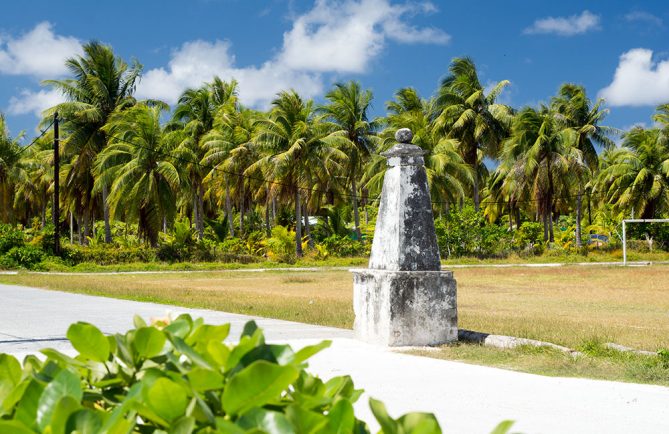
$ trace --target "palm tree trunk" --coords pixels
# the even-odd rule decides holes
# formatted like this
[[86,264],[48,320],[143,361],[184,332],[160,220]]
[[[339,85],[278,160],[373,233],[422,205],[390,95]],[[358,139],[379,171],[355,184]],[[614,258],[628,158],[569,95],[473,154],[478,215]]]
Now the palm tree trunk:
[[204,207],[203,203],[204,189],[203,185],[200,181],[198,188],[197,195],[197,205],[198,209],[197,218],[197,224],[198,236],[201,241],[204,236]]
[[511,200],[509,200],[509,211],[508,215],[509,221],[509,231],[512,232],[513,230],[513,208]]
[[554,232],[553,213],[552,208],[549,208],[548,214],[549,218],[549,229],[550,241],[551,243],[554,242]]
[[269,188],[266,188],[266,193],[265,214],[265,221],[266,231],[267,237],[271,237],[270,209],[271,201],[271,200],[269,192]]
[[355,174],[354,174],[351,185],[351,189],[353,205],[354,219],[354,224],[356,236],[357,240],[361,241],[360,221],[359,214],[357,195],[357,189],[355,177]]
[[521,225],[521,216],[519,207],[516,204],[515,208],[516,222],[516,229],[520,229]]
[[73,214],[70,210],[69,217],[70,236],[70,244],[73,244],[73,240],[74,222]]
[[232,212],[232,208],[230,196],[230,192],[228,180],[226,175],[225,180],[225,200],[226,214],[228,222],[229,232],[231,237],[234,237],[234,224]]
[[242,178],[241,187],[240,208],[240,237],[243,236],[244,232],[244,228],[245,206],[245,184],[243,179]]
[[272,196],[272,221],[275,226],[277,223],[277,203],[276,196]]
[[478,212],[479,210],[480,205],[479,192],[479,186],[478,173],[474,173],[473,182],[473,198],[475,207],[475,211]]
[[542,216],[544,231],[544,240],[545,242],[549,240],[548,218],[548,210],[545,208],[543,211]]
[[103,212],[104,225],[105,235],[105,243],[112,243],[112,237],[110,225],[110,215],[108,203],[107,199],[108,193],[107,185],[103,185],[102,190]]
[[85,209],[83,214],[84,224],[84,230],[82,244],[87,246],[89,244],[88,239],[90,235],[91,231],[90,218],[90,211],[86,210]]
[[581,228],[582,196],[582,189],[579,183],[579,190],[577,195],[576,212],[576,244],[578,248],[582,247],[581,232]]
[[296,231],[295,235],[296,251],[296,257],[303,257],[302,246],[301,210],[300,195],[299,188],[295,187],[295,211]]
[[362,206],[363,206],[364,214],[365,225],[369,225],[369,215],[367,206],[368,204],[368,197],[369,193],[367,189],[366,188],[362,188],[363,201]]
[[305,202],[304,207],[304,218],[305,234],[308,240],[308,243],[309,247],[313,248],[314,246],[314,242],[310,234],[310,229],[308,211],[307,205]]

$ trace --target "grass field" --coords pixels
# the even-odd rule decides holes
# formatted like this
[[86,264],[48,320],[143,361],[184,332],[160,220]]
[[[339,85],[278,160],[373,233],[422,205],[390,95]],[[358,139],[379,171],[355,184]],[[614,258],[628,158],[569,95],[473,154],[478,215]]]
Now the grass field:
[[[454,270],[458,283],[459,327],[473,330],[543,340],[586,351],[593,359],[589,362],[567,360],[563,354],[525,349],[502,351],[468,345],[445,348],[435,356],[558,375],[575,375],[669,384],[669,370],[652,365],[640,375],[633,374],[648,360],[645,356],[618,356],[600,347],[603,342],[613,342],[640,349],[655,351],[669,346],[669,265],[656,265],[649,267],[566,266],[557,268],[464,268]],[[0,275],[0,282],[130,299],[220,310],[340,327],[351,327],[353,321],[352,300],[352,277],[346,270],[312,272],[269,271],[260,273],[227,271],[221,272],[127,275],[58,275],[36,274]]]

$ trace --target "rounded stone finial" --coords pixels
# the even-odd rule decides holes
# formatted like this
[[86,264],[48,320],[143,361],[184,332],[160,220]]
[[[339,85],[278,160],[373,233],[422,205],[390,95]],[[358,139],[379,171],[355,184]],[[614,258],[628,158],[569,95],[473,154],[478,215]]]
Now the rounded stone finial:
[[407,128],[402,128],[398,130],[397,130],[395,134],[395,138],[398,143],[403,143],[410,144],[413,138],[413,134],[411,130]]

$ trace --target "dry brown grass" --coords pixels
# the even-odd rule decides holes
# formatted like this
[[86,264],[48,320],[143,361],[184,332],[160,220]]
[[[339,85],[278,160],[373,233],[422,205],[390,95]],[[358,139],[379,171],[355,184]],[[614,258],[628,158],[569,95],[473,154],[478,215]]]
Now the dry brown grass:
[[[577,348],[586,340],[597,339],[650,350],[669,347],[669,266],[656,265],[651,267],[628,268],[592,266],[568,266],[557,268],[467,268],[454,270],[459,288],[458,294],[460,327],[480,331],[539,339]],[[124,298],[222,310],[339,327],[351,327],[353,319],[352,304],[352,277],[347,271],[321,272],[221,272],[138,275],[82,275],[75,276],[23,274],[15,276],[0,276],[0,282]]]

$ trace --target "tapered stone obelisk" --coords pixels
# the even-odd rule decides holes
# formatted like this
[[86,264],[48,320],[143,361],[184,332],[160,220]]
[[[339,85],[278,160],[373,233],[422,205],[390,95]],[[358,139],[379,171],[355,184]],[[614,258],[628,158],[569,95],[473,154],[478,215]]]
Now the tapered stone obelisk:
[[387,159],[388,167],[385,175],[368,269],[351,270],[354,276],[354,304],[356,337],[367,342],[390,346],[417,346],[442,344],[457,340],[456,282],[451,271],[441,271],[440,257],[434,225],[431,201],[423,157],[426,152],[421,148],[410,143],[413,137],[409,129],[399,129],[395,136],[398,143],[391,149],[383,154]]

